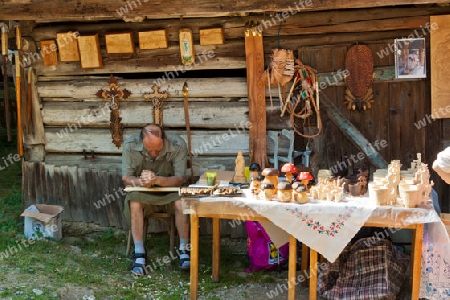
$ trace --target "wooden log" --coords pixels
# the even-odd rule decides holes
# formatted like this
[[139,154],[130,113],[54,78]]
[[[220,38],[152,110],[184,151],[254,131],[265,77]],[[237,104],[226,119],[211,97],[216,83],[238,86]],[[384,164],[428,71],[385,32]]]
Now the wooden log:
[[191,17],[199,16],[208,17],[238,15],[248,13],[264,13],[268,11],[279,12],[284,12],[287,17],[295,13],[307,11],[317,11],[388,6],[395,6],[400,5],[446,3],[446,0],[430,1],[417,0],[403,1],[370,1],[358,0],[350,2],[338,2],[331,0],[317,2],[311,1],[308,6],[303,1],[300,5],[287,0],[279,1],[275,3],[269,1],[247,2],[237,3],[230,0],[218,2],[213,2],[204,0],[198,1],[192,6],[181,0],[172,1],[170,5],[139,5],[135,2],[125,3],[119,0],[111,0],[106,3],[100,0],[94,0],[81,4],[77,1],[49,0],[42,2],[40,6],[33,3],[20,3],[10,0],[3,3],[0,19],[9,20],[12,15],[19,20],[35,20],[42,22],[74,21],[85,20],[87,14],[90,19],[103,20],[130,18],[128,14],[131,10],[133,17],[160,18],[174,18],[178,19],[182,16]]
[[[112,171],[116,170],[121,175],[121,169],[122,157],[118,155],[114,156],[108,155],[97,155],[95,160],[88,159],[84,159],[83,155],[50,153],[46,157],[47,170],[49,164],[60,166],[62,165],[73,166],[77,166],[82,169],[97,168]],[[231,155],[227,156],[199,156],[193,158],[194,176],[200,176],[206,169],[229,170],[234,170],[235,164],[235,155]],[[248,157],[246,158],[246,163],[249,164]],[[83,176],[79,175],[80,179]],[[87,195],[82,197],[87,198]]]
[[[72,99],[98,100],[95,95],[99,89],[107,89],[109,85],[107,81],[103,80],[92,80],[79,80],[60,82],[41,82],[37,83],[38,93],[41,98],[50,98],[52,97]],[[247,97],[246,82],[245,78],[242,77],[238,78],[194,78],[188,80],[189,88],[189,98],[216,97],[220,96],[225,98],[232,97]],[[144,93],[151,92],[151,87],[154,83],[147,79],[133,80],[125,79],[120,81],[121,87],[131,91],[131,96],[122,102],[137,100],[142,101]],[[174,78],[159,85],[161,91],[167,91],[170,98],[182,98],[182,88],[186,79],[180,78]]]
[[[76,124],[79,120],[82,127],[109,127],[110,110],[106,102],[54,102],[46,104],[42,111],[43,121],[46,126],[66,126],[69,124]],[[248,107],[246,102],[237,103],[223,102],[191,102],[190,109],[192,116],[191,121],[192,127],[199,128],[231,128],[243,121],[247,121]],[[139,127],[152,122],[153,103],[146,101],[144,102],[125,102],[121,103],[121,112],[122,122],[125,127]],[[163,114],[164,128],[177,127],[184,127],[185,123],[183,111],[183,106],[181,102],[169,102],[164,104]]]
[[[247,22],[252,20],[261,22],[264,33],[264,37],[292,35],[304,35],[311,34],[311,29],[316,33],[336,33],[348,31],[354,32],[361,31],[388,31],[406,28],[414,29],[420,27],[415,24],[411,26],[408,22],[401,22],[406,18],[411,18],[450,13],[450,7],[396,7],[395,9],[389,8],[362,9],[344,10],[337,13],[333,11],[308,12],[292,15],[283,22],[282,30],[278,33],[279,22],[276,17],[263,14],[242,17],[218,18],[204,18],[174,19],[169,22],[165,20],[145,20],[141,22],[130,23],[118,22],[87,23],[83,22],[77,23],[66,23],[46,25],[42,24],[34,29],[31,34],[35,41],[39,41],[54,38],[60,32],[96,32],[101,35],[113,31],[138,31],[159,30],[166,28],[168,42],[178,42],[178,32],[182,27],[192,28],[195,41],[200,40],[200,30],[213,24],[219,24],[223,29],[227,41],[241,37]],[[372,21],[377,22],[384,22],[381,26],[375,23],[371,24]],[[418,24],[424,26],[426,22]],[[346,24],[347,28],[340,28]],[[348,26],[349,22],[353,26]],[[293,31],[293,27],[298,28]],[[323,24],[326,19],[326,25]]]
[[[48,128],[46,135],[46,152],[71,153],[82,153],[85,148],[89,154],[92,149],[95,153],[112,154],[117,154],[121,153],[121,149],[117,149],[111,141],[110,135],[108,130],[103,128],[86,128],[76,129],[71,132],[69,130],[67,134],[62,134],[59,128]],[[248,139],[248,130],[243,131],[241,128],[230,128],[229,130],[205,131],[192,131],[192,152],[194,156],[207,156],[236,155],[237,151],[242,151],[246,156],[249,150]],[[286,154],[289,148],[288,140],[281,139],[279,145],[279,153]],[[138,132],[138,129],[124,129],[124,139]],[[273,154],[273,142],[268,137],[267,142],[267,154]],[[187,138],[185,132],[168,130],[168,132],[173,132],[178,134],[186,141]]]
[[[45,126],[55,126],[88,127],[109,127],[109,109],[106,102],[47,102],[42,111],[42,117]],[[248,106],[246,101],[239,102],[194,102],[190,103],[191,118],[190,122],[193,128],[225,129],[234,128],[242,122],[248,122]],[[153,121],[152,115],[153,105],[148,102],[137,102],[123,102],[121,105],[121,112],[122,122],[125,127],[140,127]],[[163,112],[164,128],[181,128],[185,126],[182,102],[171,101],[165,104]],[[290,126],[288,117],[279,117],[278,109],[267,107],[266,115],[269,120],[267,123],[267,129],[278,129],[289,128]]]

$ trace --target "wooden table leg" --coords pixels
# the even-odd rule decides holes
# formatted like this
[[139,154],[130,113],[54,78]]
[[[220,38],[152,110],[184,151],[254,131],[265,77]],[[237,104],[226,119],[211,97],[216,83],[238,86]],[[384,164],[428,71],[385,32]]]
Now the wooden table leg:
[[416,227],[413,231],[412,247],[411,262],[412,291],[412,295],[411,299],[415,300],[419,299],[420,287],[421,268],[422,250],[423,235],[424,229],[424,224],[417,224]]
[[212,236],[213,241],[212,264],[212,281],[215,282],[219,282],[220,278],[220,224],[220,219],[218,218],[212,218],[213,231]]
[[291,235],[290,234],[289,243],[289,256],[288,277],[288,299],[291,300],[295,300],[296,286],[296,275],[297,253],[297,241],[295,237]]
[[199,255],[199,217],[195,214],[190,214],[191,246],[191,253],[190,276],[190,300],[196,300],[198,296],[198,289]]
[[[301,266],[301,270],[302,274],[307,274],[308,270],[307,271],[309,264],[309,248],[306,244],[302,243],[302,253]],[[308,285],[308,281],[306,278],[303,282],[302,280],[302,286],[307,287]]]
[[318,262],[318,254],[314,249],[310,248],[310,276],[309,295],[309,299],[312,300],[316,300],[317,296],[317,286],[318,266],[317,268]]

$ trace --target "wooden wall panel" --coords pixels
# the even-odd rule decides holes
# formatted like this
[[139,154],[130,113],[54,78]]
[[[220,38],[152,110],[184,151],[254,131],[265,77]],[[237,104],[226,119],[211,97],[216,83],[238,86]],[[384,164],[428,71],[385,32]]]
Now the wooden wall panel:
[[[432,102],[431,111],[439,110],[441,108],[445,108],[450,105],[450,86],[448,83],[448,78],[450,78],[450,70],[449,65],[450,53],[448,47],[450,40],[450,15],[445,15],[441,16],[430,16],[430,22],[434,22],[438,24],[437,28],[431,32],[430,43],[430,51],[429,51],[431,59],[431,96]],[[450,114],[437,114],[436,118],[449,118]]]

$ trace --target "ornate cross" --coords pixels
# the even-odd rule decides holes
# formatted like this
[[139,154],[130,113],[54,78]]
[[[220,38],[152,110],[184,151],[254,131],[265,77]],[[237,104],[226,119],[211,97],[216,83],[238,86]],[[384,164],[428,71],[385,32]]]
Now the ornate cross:
[[123,100],[127,98],[132,94],[129,90],[125,89],[120,90],[118,86],[118,82],[116,78],[111,74],[109,84],[109,90],[105,90],[101,89],[96,94],[97,97],[100,98],[108,99],[110,104],[110,130],[112,138],[112,142],[116,145],[117,148],[120,148],[123,141],[123,125],[121,122],[122,118],[120,116],[120,104],[119,99]]
[[154,93],[144,93],[143,95],[144,99],[149,100],[151,100],[153,104],[153,109],[154,123],[159,125],[162,126],[163,120],[162,121],[163,116],[162,111],[163,103],[164,99],[168,99],[168,94],[166,91],[161,93],[159,91],[160,87],[156,85],[153,85],[152,88],[154,91]]

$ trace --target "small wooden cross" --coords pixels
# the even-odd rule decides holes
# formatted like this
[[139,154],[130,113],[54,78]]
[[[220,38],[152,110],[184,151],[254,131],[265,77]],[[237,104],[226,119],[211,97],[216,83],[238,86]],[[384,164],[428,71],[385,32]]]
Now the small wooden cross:
[[143,95],[144,99],[149,100],[151,100],[153,104],[154,123],[159,125],[162,126],[163,120],[163,115],[162,111],[163,107],[163,101],[168,98],[168,94],[167,91],[160,93],[159,91],[160,87],[156,85],[153,85],[152,88],[154,91],[154,93],[144,93]]
[[101,89],[96,94],[97,97],[100,98],[108,99],[110,103],[110,130],[112,138],[112,141],[116,146],[119,149],[123,141],[123,125],[121,122],[122,118],[120,116],[120,104],[119,99],[124,99],[128,98],[131,94],[130,90],[124,89],[120,90],[118,86],[118,81],[111,73],[110,77],[110,81],[109,90],[105,90]]

